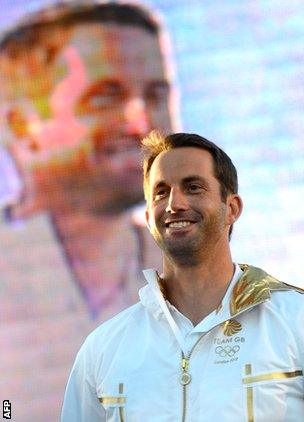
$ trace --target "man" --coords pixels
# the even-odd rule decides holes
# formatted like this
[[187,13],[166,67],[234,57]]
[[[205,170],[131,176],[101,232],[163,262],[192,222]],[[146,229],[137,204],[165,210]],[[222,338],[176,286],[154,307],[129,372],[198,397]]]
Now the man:
[[140,290],[140,303],[136,304],[102,325],[89,336],[77,356],[67,387],[62,414],[62,421],[148,420],[147,421],[257,421],[266,422],[272,419],[287,422],[300,421],[304,413],[304,385],[303,380],[304,338],[302,331],[304,312],[304,298],[294,288],[277,280],[260,269],[247,265],[237,265],[232,262],[229,243],[232,226],[241,214],[242,202],[238,192],[237,172],[229,157],[219,147],[198,135],[178,133],[166,137],[153,133],[144,140],[144,188],[147,205],[146,216],[150,230],[163,255],[163,271],[161,276],[154,270],[146,270],[145,274],[148,284]]
[[[92,315],[97,317],[102,309],[106,316],[114,312],[105,309],[112,298],[127,270],[125,262],[130,260],[130,254],[123,250],[100,251],[100,245],[115,245],[115,232],[120,234],[125,225],[123,212],[142,201],[142,192],[138,146],[140,137],[156,126],[168,131],[172,126],[174,118],[170,71],[164,60],[165,47],[162,32],[154,18],[143,8],[112,3],[98,5],[89,3],[80,5],[70,4],[51,8],[37,14],[4,37],[1,43],[0,64],[6,101],[3,106],[4,140],[15,161],[24,184],[19,201],[8,208],[7,213],[12,221],[28,218],[42,211],[47,211],[74,278]],[[120,255],[121,270],[104,271],[110,256]],[[130,303],[133,292],[123,292],[126,304]],[[111,272],[111,280],[106,279]],[[115,298],[119,302],[119,292]],[[130,243],[134,234],[132,230]]]
[[[1,113],[1,139],[7,154],[2,171],[9,183],[1,187],[3,197],[0,203],[5,206],[5,218],[1,225],[3,239],[1,254],[1,319],[5,321],[0,336],[11,339],[2,346],[0,391],[3,398],[16,397],[13,407],[17,420],[32,420],[34,411],[36,420],[57,420],[60,400],[72,357],[87,334],[99,323],[136,301],[138,287],[142,284],[141,266],[145,263],[158,261],[158,253],[148,238],[138,216],[138,209],[143,199],[140,163],[139,140],[156,126],[170,131],[175,123],[175,102],[171,85],[172,73],[169,61],[167,40],[157,20],[148,10],[138,5],[114,3],[64,2],[35,13],[4,35],[0,43]],[[19,183],[12,183],[13,177],[19,176]],[[35,356],[35,366],[29,365]]]

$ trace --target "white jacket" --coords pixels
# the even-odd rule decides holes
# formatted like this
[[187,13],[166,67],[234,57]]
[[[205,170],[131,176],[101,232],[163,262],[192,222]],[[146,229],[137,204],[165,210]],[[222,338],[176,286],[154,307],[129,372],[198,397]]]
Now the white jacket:
[[146,422],[196,422],[200,421],[213,422],[293,422],[304,421],[304,297],[293,287],[279,281],[257,268],[245,265],[237,270],[220,307],[185,335],[177,318],[185,318],[165,302],[158,285],[157,274],[154,270],[144,271],[149,284],[140,290],[141,301],[100,326],[88,337],[78,354],[67,385],[62,414],[62,422],[98,422],[103,421]]

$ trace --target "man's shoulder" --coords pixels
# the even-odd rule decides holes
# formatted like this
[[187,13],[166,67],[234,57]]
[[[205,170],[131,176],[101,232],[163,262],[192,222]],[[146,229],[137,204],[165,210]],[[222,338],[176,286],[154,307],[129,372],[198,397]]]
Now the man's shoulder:
[[239,264],[239,266],[243,272],[241,279],[241,283],[245,285],[250,286],[250,288],[260,287],[265,288],[270,291],[293,291],[304,295],[304,287],[297,283],[294,284],[279,280],[279,279],[269,274],[265,271],[260,268],[251,265],[245,264]]
[[280,312],[289,316],[304,310],[304,290],[299,286],[286,283],[272,276],[260,268],[245,264],[238,264],[243,272],[241,277],[234,286],[230,305],[233,313],[235,314],[252,306],[266,301],[271,306],[277,308]]
[[123,333],[135,327],[142,318],[144,312],[144,308],[140,302],[137,303],[120,312],[108,320],[99,325],[97,328],[88,335],[83,346],[87,348],[91,348],[96,349],[103,350],[107,344],[112,341],[115,341],[115,339],[120,339]]
[[251,267],[252,274],[259,273],[260,277],[259,281],[264,283],[264,287],[267,288],[270,294],[271,303],[276,307],[280,308],[280,312],[286,313],[288,315],[295,314],[300,311],[304,312],[304,289],[297,283],[293,284],[282,281],[264,271],[254,267]]
[[272,290],[271,299],[273,305],[280,309],[280,311],[284,313],[289,316],[298,314],[300,312],[304,314],[304,289],[300,286],[282,282],[284,288],[276,290],[276,289]]
[[[297,284],[292,284],[284,282],[283,283],[289,291],[293,291],[301,294],[301,295],[304,295],[304,291],[304,287],[302,284],[301,286]],[[304,296],[303,296],[303,300],[304,298]]]
[[283,302],[295,296],[299,296],[299,299],[293,299],[303,304],[304,295],[298,293],[304,293],[302,288],[288,284],[272,276],[260,268],[245,264],[239,264],[242,274],[233,287],[230,300],[230,310],[232,315],[235,315],[263,302],[276,303],[278,300]]
[[142,306],[141,302],[138,302],[121,311],[106,321],[101,324],[95,331],[101,330],[100,331],[100,332],[107,331],[112,329],[115,327],[122,327],[127,324],[129,324],[132,320],[136,320],[136,318],[138,314],[143,312],[144,310],[143,306]]

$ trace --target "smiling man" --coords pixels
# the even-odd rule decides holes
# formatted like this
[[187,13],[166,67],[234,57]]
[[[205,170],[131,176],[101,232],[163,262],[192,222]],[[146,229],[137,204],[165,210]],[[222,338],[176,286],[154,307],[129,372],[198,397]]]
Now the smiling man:
[[140,158],[140,139],[155,127],[171,132],[176,123],[176,104],[172,82],[172,67],[167,37],[159,21],[151,11],[139,5],[115,2],[67,1],[48,5],[45,9],[36,11],[2,36],[0,43],[0,125],[1,129],[0,168],[0,203],[4,208],[4,216],[1,221],[1,297],[0,301],[1,337],[8,339],[2,347],[0,367],[0,397],[16,397],[13,409],[16,420],[29,421],[35,416],[35,420],[57,421],[63,390],[72,360],[84,337],[101,322],[137,301],[137,290],[143,283],[142,266],[160,261],[160,256],[145,227]]
[[232,226],[241,214],[242,202],[239,195],[236,169],[227,154],[214,144],[198,135],[179,133],[164,137],[157,133],[153,133],[144,139],[144,187],[147,205],[146,216],[151,233],[163,253],[163,270],[161,276],[154,270],[144,270],[148,284],[140,290],[140,302],[103,324],[88,337],[77,357],[67,387],[62,414],[62,422],[75,421],[137,420],[156,421],[257,421],[266,422],[270,420],[293,422],[301,420],[304,410],[303,364],[304,360],[304,338],[302,332],[304,313],[304,298],[297,289],[277,280],[260,269],[247,265],[236,264],[232,262],[229,244]]

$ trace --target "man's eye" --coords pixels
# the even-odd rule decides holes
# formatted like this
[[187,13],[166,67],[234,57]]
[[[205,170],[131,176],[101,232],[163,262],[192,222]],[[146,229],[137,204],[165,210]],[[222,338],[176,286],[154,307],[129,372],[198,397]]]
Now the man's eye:
[[146,95],[146,100],[149,101],[154,102],[158,102],[162,101],[167,100],[168,96],[168,92],[166,90],[162,89],[158,89],[150,92]]
[[152,102],[159,103],[157,102],[167,101],[169,94],[169,85],[166,83],[160,82],[162,83],[158,83],[152,84],[152,86],[148,88],[145,94],[146,101],[148,102]]
[[76,110],[80,113],[88,113],[97,111],[107,109],[116,103],[122,101],[123,97],[123,93],[121,87],[114,83],[105,83],[100,86],[94,86],[89,89],[79,100],[76,106]]
[[155,199],[157,199],[161,198],[165,196],[167,192],[167,190],[163,189],[158,191],[155,193]]
[[190,184],[192,185],[188,185],[188,191],[192,192],[196,192],[201,190],[201,186],[196,184]]
[[111,105],[112,102],[117,100],[117,99],[121,97],[116,93],[111,92],[113,93],[107,92],[109,93],[103,93],[97,94],[91,97],[87,100],[88,105],[93,109],[96,109],[105,107]]

